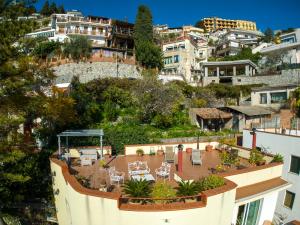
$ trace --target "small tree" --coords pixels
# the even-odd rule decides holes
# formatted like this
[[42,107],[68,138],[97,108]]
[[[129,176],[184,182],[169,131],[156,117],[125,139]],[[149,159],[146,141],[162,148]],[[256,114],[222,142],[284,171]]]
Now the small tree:
[[268,43],[269,43],[273,40],[274,36],[274,33],[272,29],[271,28],[267,28],[264,33],[265,36],[264,36],[263,40]]
[[74,36],[70,38],[70,40],[65,43],[64,42],[63,48],[64,46],[63,52],[65,56],[70,57],[75,61],[77,61],[78,63],[79,60],[86,59],[90,58],[92,50],[92,46],[90,40],[86,39],[88,38],[84,36]]

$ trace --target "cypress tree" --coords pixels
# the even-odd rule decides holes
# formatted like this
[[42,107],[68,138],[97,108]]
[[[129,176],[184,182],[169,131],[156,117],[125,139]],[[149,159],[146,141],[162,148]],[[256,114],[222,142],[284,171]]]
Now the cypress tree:
[[135,46],[137,47],[138,44],[145,41],[153,42],[153,32],[152,15],[150,10],[147,6],[143,5],[141,5],[140,7],[139,5],[138,12],[136,18],[134,29],[134,36]]
[[49,1],[47,0],[44,4],[40,12],[42,15],[48,16],[50,14],[50,10]]

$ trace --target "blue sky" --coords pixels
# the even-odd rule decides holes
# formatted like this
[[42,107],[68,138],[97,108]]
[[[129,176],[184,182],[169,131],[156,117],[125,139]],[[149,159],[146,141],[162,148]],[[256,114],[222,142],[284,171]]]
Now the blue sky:
[[[229,19],[243,19],[256,21],[259,29],[264,30],[268,27],[275,29],[285,29],[291,27],[300,27],[300,0],[249,0],[245,1],[241,0],[170,0],[86,0],[54,0],[58,5],[63,4],[67,10],[76,9],[81,10],[86,15],[104,16],[119,19],[128,19],[129,22],[134,22],[137,9],[140,4],[144,4],[150,7],[153,15],[153,20],[155,24],[169,24],[169,26],[178,26],[194,24],[198,20],[204,17],[216,16]],[[36,6],[39,10],[46,0],[39,0]]]

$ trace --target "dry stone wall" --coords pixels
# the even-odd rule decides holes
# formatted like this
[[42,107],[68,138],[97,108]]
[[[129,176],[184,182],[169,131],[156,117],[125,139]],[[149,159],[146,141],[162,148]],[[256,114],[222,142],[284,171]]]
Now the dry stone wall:
[[131,78],[136,79],[141,77],[140,73],[135,65],[123,64],[118,64],[110,62],[82,62],[78,63],[70,63],[57,66],[52,68],[54,72],[57,77],[56,79],[56,83],[70,83],[72,79],[75,75],[79,77],[80,82],[86,83],[94,79],[110,77]]

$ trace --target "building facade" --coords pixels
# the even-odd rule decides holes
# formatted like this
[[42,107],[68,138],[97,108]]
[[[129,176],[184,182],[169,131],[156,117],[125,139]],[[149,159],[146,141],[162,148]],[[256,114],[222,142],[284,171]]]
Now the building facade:
[[233,29],[250,30],[255,31],[257,30],[255,22],[243,20],[236,20],[224,19],[216,17],[212,17],[208,18],[204,18],[201,22],[200,24],[203,29],[208,32],[225,29]]
[[286,105],[288,100],[291,95],[291,94],[297,87],[297,85],[293,84],[289,85],[275,86],[257,87],[259,88],[252,88],[251,95],[251,105],[253,106],[257,105],[270,107],[278,109],[281,107]]
[[[288,131],[282,134],[283,130],[278,129],[276,134],[273,129],[269,131],[257,130],[256,133],[256,145],[264,151],[274,154],[278,153],[282,155],[284,159],[283,172],[282,177],[290,182],[292,186],[286,190],[279,193],[279,195],[276,207],[276,215],[278,221],[279,217],[283,218],[283,223],[288,225],[288,222],[296,220],[300,221],[300,154],[299,150],[300,142],[300,138],[295,131],[290,132]],[[251,147],[252,143],[252,136],[249,130],[243,130],[243,147]],[[291,133],[293,135],[288,135]]]
[[199,77],[200,69],[200,62],[206,61],[208,57],[208,53],[207,42],[206,40],[196,40],[189,36],[185,36],[176,39],[173,41],[167,42],[162,45],[162,49],[164,58],[164,69],[162,70],[162,74],[167,75],[179,75],[183,77],[187,82],[193,82],[195,77],[193,76],[197,73]]

